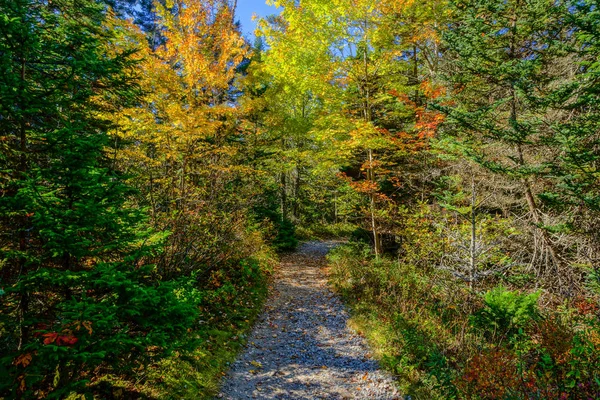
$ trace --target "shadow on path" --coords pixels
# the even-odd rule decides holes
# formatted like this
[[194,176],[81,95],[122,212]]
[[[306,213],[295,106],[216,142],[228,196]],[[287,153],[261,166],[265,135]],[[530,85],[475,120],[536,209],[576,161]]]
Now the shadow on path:
[[265,308],[250,337],[245,351],[234,364],[225,380],[220,398],[232,399],[400,399],[400,395],[396,392],[392,378],[380,370],[376,361],[371,358],[365,341],[347,326],[349,317],[340,300],[327,288],[327,279],[322,269],[325,255],[335,244],[334,242],[309,242],[300,247],[299,252],[285,256]]

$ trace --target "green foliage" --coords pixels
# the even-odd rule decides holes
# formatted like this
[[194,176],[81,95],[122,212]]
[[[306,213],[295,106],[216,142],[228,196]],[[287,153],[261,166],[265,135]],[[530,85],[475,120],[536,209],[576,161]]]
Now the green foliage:
[[268,228],[267,234],[271,239],[272,244],[278,251],[290,251],[295,249],[299,243],[296,237],[296,227],[292,221],[282,216],[275,200],[275,194],[268,190],[265,195],[267,200],[253,207],[254,219],[259,222],[267,222]]
[[[573,346],[570,351],[570,356],[568,369],[565,375],[564,384],[566,389],[575,390],[579,389],[583,392],[587,392],[591,396],[600,394],[600,345],[599,341],[600,333],[600,327],[596,321],[584,330],[574,335],[573,340]],[[580,384],[584,381],[584,385]]]
[[[266,293],[270,247],[282,251],[294,250],[300,238],[348,236],[352,242],[331,252],[332,282],[353,307],[356,323],[380,349],[383,363],[398,375],[405,392],[418,398],[600,398],[600,329],[597,321],[600,280],[598,270],[599,233],[600,7],[599,0],[460,0],[411,2],[354,0],[277,1],[282,15],[259,22],[263,37],[250,54],[228,0],[157,2],[155,14],[148,0],[0,0],[0,348],[0,398],[132,397],[199,398],[215,395],[219,376],[240,347]],[[470,197],[462,186],[474,176]],[[386,244],[393,248],[394,259],[385,257]],[[543,286],[544,309],[537,306]],[[553,307],[568,297],[568,306]]]
[[[92,394],[92,382],[100,375],[130,376],[183,345],[187,332],[199,322],[198,306],[219,291],[198,291],[199,273],[166,274],[151,263],[165,251],[165,238],[179,238],[182,233],[157,235],[148,227],[146,209],[131,206],[130,200],[137,193],[125,184],[126,175],[114,164],[114,139],[108,134],[115,127],[111,115],[136,104],[139,92],[133,69],[137,64],[133,50],[118,50],[120,29],[111,30],[110,14],[104,3],[93,0],[49,2],[20,1],[0,1],[0,62],[3,72],[0,82],[0,114],[2,167],[0,185],[0,216],[2,223],[1,261],[3,294],[0,299],[0,326],[3,344],[0,395],[6,398],[64,398],[71,394]],[[223,285],[222,291],[227,297],[230,286]]]
[[[432,106],[444,112],[448,118],[439,144],[444,152],[475,163],[485,169],[488,175],[500,177],[506,185],[517,184],[522,195],[516,198],[521,209],[527,209],[534,229],[553,254],[553,264],[562,264],[552,236],[559,229],[551,226],[565,227],[564,217],[555,219],[542,217],[544,207],[559,207],[565,201],[547,194],[564,186],[555,164],[561,159],[556,155],[565,154],[558,142],[561,136],[558,132],[564,121],[563,103],[555,101],[561,88],[572,84],[558,65],[568,63],[571,56],[567,50],[573,44],[574,36],[569,33],[574,27],[566,21],[569,11],[567,2],[495,0],[454,0],[449,2],[449,9],[457,23],[443,32],[444,43],[448,50],[446,56],[453,66],[445,71],[444,78],[449,89],[447,100]],[[566,175],[573,176],[573,170]]]
[[[389,260],[375,260],[368,246],[352,243],[334,249],[329,257],[332,272],[331,279],[334,286],[350,305],[352,310],[352,324],[369,339],[384,367],[396,374],[403,392],[416,399],[488,398],[525,399],[531,398],[558,399],[596,398],[600,388],[598,377],[600,336],[595,317],[591,315],[596,309],[593,304],[585,301],[577,306],[584,317],[575,317],[578,330],[575,334],[570,327],[558,322],[565,317],[555,312],[551,315],[541,314],[537,304],[540,293],[522,294],[499,285],[492,288],[482,296],[475,296],[464,284],[432,278],[426,271],[407,264]],[[568,319],[570,324],[574,323],[572,314]]]
[[[6,365],[13,364],[0,387],[0,392],[5,392],[13,387],[15,379],[23,386],[22,396],[32,397],[36,390],[46,387],[52,382],[53,390],[47,394],[48,398],[61,398],[72,392],[87,393],[90,380],[82,375],[102,365],[110,365],[111,373],[120,374],[128,373],[177,347],[179,343],[178,338],[195,323],[198,316],[196,307],[199,300],[199,293],[193,287],[193,279],[183,279],[167,282],[153,282],[141,277],[152,273],[148,268],[132,269],[125,264],[100,264],[90,271],[64,273],[54,270],[42,270],[30,275],[11,290],[17,292],[23,288],[34,291],[47,291],[47,285],[52,284],[56,294],[69,289],[72,295],[55,304],[52,315],[30,320],[33,326],[32,338],[21,350],[16,357],[14,353],[6,354],[2,361]],[[30,356],[27,365],[13,362]]]
[[0,1],[0,51],[3,76],[0,82],[2,144],[3,165],[0,206],[4,239],[0,255],[3,261],[2,277],[6,292],[0,304],[0,320],[7,342],[2,361],[7,367],[0,386],[0,394],[9,398],[64,397],[72,391],[85,391],[92,372],[101,365],[121,373],[148,359],[152,353],[148,348],[157,347],[156,353],[167,351],[196,318],[194,306],[175,295],[182,282],[159,282],[152,275],[152,268],[144,262],[161,242],[147,228],[143,211],[128,207],[126,200],[134,192],[125,185],[123,176],[106,157],[111,141],[108,132],[113,124],[102,114],[113,112],[135,100],[138,88],[128,74],[134,63],[131,52],[109,53],[105,50],[115,38],[114,33],[102,30],[108,15],[103,3],[89,0],[40,3],[34,1]]
[[484,308],[472,316],[472,323],[479,328],[489,333],[494,337],[503,337],[515,334],[527,327],[530,323],[536,320],[540,317],[538,307],[538,300],[540,296],[540,292],[528,294],[521,294],[517,292],[509,290],[502,286],[498,286],[487,292],[483,295],[484,303]]
[[452,380],[455,374],[449,364],[449,354],[442,351],[444,341],[447,335],[429,302],[437,296],[429,290],[432,282],[416,268],[406,264],[400,264],[385,258],[375,259],[368,244],[359,242],[350,242],[349,244],[337,247],[330,252],[328,259],[332,268],[331,280],[336,289],[352,307],[353,321],[361,333],[363,331],[380,356],[382,365],[398,376],[401,389],[406,393],[416,398],[439,399],[452,398],[454,391]]
[[366,243],[370,243],[372,241],[371,237],[371,233],[367,230],[362,228],[357,228],[352,231],[350,235],[350,240],[354,242]]
[[596,268],[590,270],[587,277],[587,284],[588,288],[597,294],[600,294],[600,268]]
[[262,260],[254,258],[242,260],[232,271],[214,271],[206,286],[199,291],[200,295],[196,307],[199,321],[182,337],[177,351],[162,359],[157,358],[141,375],[142,381],[138,382],[139,378],[124,381],[116,376],[108,376],[97,390],[102,389],[109,395],[118,389],[129,390],[133,387],[132,396],[145,396],[162,399],[182,398],[187,399],[213,399],[217,394],[220,387],[220,380],[241,349],[254,322],[260,312],[267,293],[267,286],[270,269],[271,256],[257,254]]
[[597,163],[600,158],[598,148],[599,138],[597,128],[597,123],[600,112],[599,104],[598,79],[600,75],[600,66],[597,61],[600,54],[600,29],[598,23],[600,16],[597,0],[573,1],[565,2],[571,8],[565,15],[565,23],[573,28],[575,42],[569,46],[571,55],[576,60],[577,72],[571,79],[565,80],[553,98],[555,106],[570,113],[572,117],[553,125],[554,133],[550,139],[552,145],[560,150],[560,154],[552,163],[552,174],[558,178],[558,184],[543,194],[543,200],[554,207],[563,211],[567,205],[583,205],[587,208],[597,212],[600,208],[600,191],[597,183],[598,173]]
[[299,239],[304,240],[327,239],[346,239],[351,236],[352,232],[356,229],[355,225],[348,223],[332,223],[328,224],[320,224],[302,225],[297,228],[297,235]]
[[298,241],[295,235],[295,226],[289,219],[285,219],[279,223],[277,229],[277,235],[274,240],[273,244],[278,250],[285,251],[290,251],[295,249],[298,245]]

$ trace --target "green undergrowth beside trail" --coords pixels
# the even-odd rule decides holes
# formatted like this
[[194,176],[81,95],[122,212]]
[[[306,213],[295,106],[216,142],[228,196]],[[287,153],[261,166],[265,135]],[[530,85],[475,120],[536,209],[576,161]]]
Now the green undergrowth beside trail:
[[261,310],[268,291],[268,284],[275,260],[273,254],[259,258],[243,259],[236,268],[213,270],[207,285],[202,288],[201,300],[198,304],[199,316],[196,326],[188,330],[186,337],[181,339],[181,344],[169,356],[147,366],[135,373],[133,378],[109,375],[104,376],[95,383],[95,392],[111,398],[178,399],[212,399],[218,394],[220,383],[227,370],[245,343],[249,332]]
[[432,246],[421,246],[416,242],[411,243],[413,253],[404,252],[404,258],[374,258],[368,245],[351,242],[332,250],[328,256],[330,268],[330,282],[351,309],[351,323],[356,330],[367,338],[382,367],[396,376],[401,391],[413,399],[493,399],[502,400],[533,399],[577,399],[600,398],[600,326],[595,305],[588,301],[558,304],[544,303],[541,291],[527,290],[508,285],[502,275],[474,289],[438,269],[414,262],[422,258],[421,250],[433,251]]
[[331,224],[321,224],[301,225],[296,228],[296,237],[300,240],[308,241],[309,240],[345,239],[350,236],[356,229],[356,225],[348,223],[333,223]]
[[[398,268],[390,268],[391,260],[375,260],[372,256],[369,248],[361,244],[351,243],[334,249],[329,253],[328,258],[331,269],[330,281],[337,293],[341,295],[344,301],[351,309],[351,325],[361,336],[365,336],[381,366],[392,373],[396,378],[402,393],[409,394],[416,399],[445,399],[443,393],[435,388],[436,382],[425,382],[429,379],[419,364],[426,362],[427,342],[411,348],[407,347],[400,323],[402,311],[395,309],[394,301],[399,299],[391,294],[390,299],[386,299],[384,285],[391,287],[394,280],[411,279],[409,274],[403,278]],[[394,294],[399,297],[403,295],[397,291],[402,287],[398,285]],[[393,271],[397,272],[395,279],[390,279]]]

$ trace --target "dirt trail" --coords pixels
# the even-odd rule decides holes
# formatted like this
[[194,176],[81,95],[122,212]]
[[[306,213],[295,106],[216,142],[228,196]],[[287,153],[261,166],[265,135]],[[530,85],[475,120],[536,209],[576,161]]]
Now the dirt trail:
[[371,358],[366,342],[346,325],[349,317],[339,298],[328,289],[326,276],[323,270],[325,254],[334,246],[335,242],[309,242],[301,246],[297,252],[284,257],[265,308],[248,340],[247,348],[233,365],[225,379],[219,398],[230,399],[401,399],[390,376],[379,369],[377,362]]

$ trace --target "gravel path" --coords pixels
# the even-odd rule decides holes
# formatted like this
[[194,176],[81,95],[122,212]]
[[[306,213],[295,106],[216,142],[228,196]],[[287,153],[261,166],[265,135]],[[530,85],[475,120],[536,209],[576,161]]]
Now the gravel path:
[[264,310],[248,340],[247,348],[234,364],[226,377],[219,398],[234,400],[245,399],[401,399],[390,376],[380,370],[376,361],[371,358],[366,342],[346,325],[349,317],[339,298],[328,289],[326,276],[323,270],[325,254],[336,244],[332,242],[311,242],[302,245],[297,252],[284,257],[269,299]]

